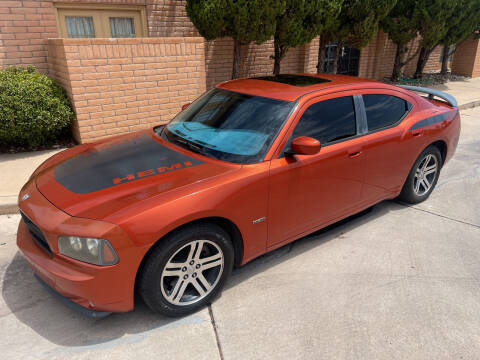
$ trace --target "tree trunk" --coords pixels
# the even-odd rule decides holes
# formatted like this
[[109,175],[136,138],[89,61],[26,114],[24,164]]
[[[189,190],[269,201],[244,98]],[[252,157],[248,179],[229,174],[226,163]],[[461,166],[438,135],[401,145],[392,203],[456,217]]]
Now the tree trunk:
[[241,54],[241,47],[242,45],[240,41],[236,39],[234,39],[234,51],[233,60],[232,75],[231,79],[235,79],[239,78],[240,74]]
[[332,68],[332,72],[333,74],[337,74],[338,68],[338,61],[340,52],[343,46],[343,42],[341,42],[339,41],[336,48],[335,49],[333,61]]
[[327,42],[326,40],[326,36],[322,34],[319,39],[318,64],[317,62],[317,74],[324,73],[325,61],[325,55]]
[[441,74],[443,75],[447,75],[448,71],[448,62],[450,55],[450,46],[445,45],[442,52],[442,63]]
[[285,49],[283,49],[279,42],[278,38],[277,33],[275,33],[274,38],[274,66],[273,73],[276,77],[280,74],[281,66],[281,61],[285,54]]
[[419,57],[417,63],[416,72],[415,70],[414,78],[418,79],[422,78],[424,68],[428,60],[430,55],[436,47],[435,45],[434,47],[429,49],[422,47],[420,51]]
[[405,56],[407,51],[407,47],[404,45],[400,45],[400,43],[397,47],[394,65],[391,77],[391,80],[395,82],[399,80],[403,73],[403,67],[405,64]]
[[280,74],[281,64],[281,60],[279,54],[280,53],[276,46],[275,48],[274,63],[273,75],[277,76]]

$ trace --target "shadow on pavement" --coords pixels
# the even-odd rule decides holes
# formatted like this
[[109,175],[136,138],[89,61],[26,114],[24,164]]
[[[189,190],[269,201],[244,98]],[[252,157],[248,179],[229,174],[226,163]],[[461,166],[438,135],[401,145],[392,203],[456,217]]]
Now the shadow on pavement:
[[[2,294],[4,300],[10,310],[16,318],[50,342],[63,346],[98,346],[129,334],[135,334],[140,337],[150,330],[173,327],[191,323],[198,323],[206,320],[195,314],[182,319],[172,319],[157,315],[150,311],[140,299],[136,299],[135,310],[128,313],[113,314],[103,319],[93,319],[87,318],[66,307],[48,293],[37,281],[34,277],[31,268],[23,257],[18,252],[5,270]],[[369,222],[389,213],[404,208],[394,202],[386,201],[374,207],[339,222],[262,256],[256,259],[239,269],[235,269],[227,287],[232,287],[254,275],[264,271],[287,259],[299,256],[303,253],[334,239],[348,236],[349,231],[364,223]],[[0,317],[9,315],[0,313]]]
[[[200,322],[198,316],[193,316],[183,319],[174,319],[158,316],[151,311],[143,302],[137,300],[134,312],[113,314],[103,319],[94,319],[88,318],[66,307],[56,299],[34,278],[32,270],[26,260],[18,251],[6,269],[3,281],[2,297],[10,310],[16,318],[50,342],[63,346],[81,346],[96,345],[118,339],[125,335],[140,334],[156,329],[174,326],[191,322]],[[0,313],[0,317],[8,315]]]
[[257,258],[240,268],[234,270],[231,278],[225,287],[230,288],[252,276],[291,258],[299,256],[303,253],[315,248],[335,239],[347,237],[349,232],[362,224],[374,221],[378,218],[388,214],[390,212],[402,209],[405,207],[393,201],[385,201],[370,208],[324,228],[275,250],[265,254]]

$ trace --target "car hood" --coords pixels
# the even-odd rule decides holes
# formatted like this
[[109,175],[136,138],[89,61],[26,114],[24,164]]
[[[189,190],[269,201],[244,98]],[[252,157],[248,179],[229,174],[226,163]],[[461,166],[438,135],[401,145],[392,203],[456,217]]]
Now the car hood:
[[159,138],[152,130],[110,138],[99,142],[78,146],[55,155],[44,163],[34,174],[38,190],[54,205],[70,215],[89,218],[102,219],[137,202],[188,186],[239,168],[239,166],[207,158],[175,146]]

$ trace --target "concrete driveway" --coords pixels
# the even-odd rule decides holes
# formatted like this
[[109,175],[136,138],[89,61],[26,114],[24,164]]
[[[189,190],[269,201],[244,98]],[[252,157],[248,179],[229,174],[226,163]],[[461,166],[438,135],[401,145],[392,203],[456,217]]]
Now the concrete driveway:
[[84,318],[59,304],[34,280],[31,270],[16,249],[15,234],[19,215],[0,216],[0,339],[1,359],[120,359],[124,358],[197,359],[304,359],[479,359],[480,348],[480,108],[463,111],[462,137],[455,157],[443,170],[437,188],[427,202],[413,207],[389,201],[375,206],[372,210],[270,253],[235,271],[224,293],[211,307],[183,319],[167,319],[151,313],[139,299],[136,311],[126,314],[116,314],[102,320]]

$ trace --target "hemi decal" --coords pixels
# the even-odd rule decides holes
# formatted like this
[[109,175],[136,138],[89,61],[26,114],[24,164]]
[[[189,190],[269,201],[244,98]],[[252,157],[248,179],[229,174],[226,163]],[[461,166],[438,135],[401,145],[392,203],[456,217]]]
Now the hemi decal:
[[75,193],[84,194],[93,192],[140,179],[169,172],[178,171],[204,163],[197,159],[165,147],[144,133],[143,135],[116,139],[110,143],[109,142],[96,145],[87,152],[81,153],[57,165],[54,170],[55,179],[67,189]]
[[433,116],[422,120],[414,124],[409,130],[413,130],[431,125],[447,120],[452,120],[456,115],[458,111],[457,110],[453,110],[453,111],[448,112]]
[[119,183],[135,180],[141,178],[159,174],[180,169],[191,166],[193,166],[192,161],[186,161],[182,163],[177,163],[170,166],[165,166],[154,169],[150,169],[138,172],[134,174],[129,174],[124,177],[118,177],[113,179],[113,184],[121,184]]

